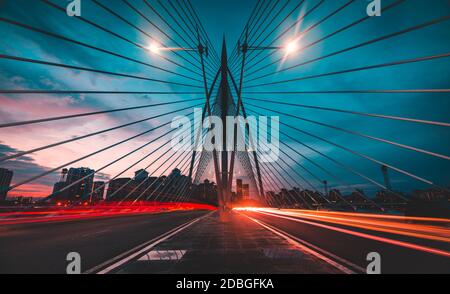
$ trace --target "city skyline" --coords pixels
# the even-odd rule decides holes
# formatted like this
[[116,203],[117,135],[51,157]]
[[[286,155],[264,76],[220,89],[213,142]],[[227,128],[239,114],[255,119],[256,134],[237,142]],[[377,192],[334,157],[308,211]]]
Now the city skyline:
[[[43,197],[35,197],[35,200],[45,200],[49,203],[94,204],[103,201],[114,201],[118,202],[140,200],[152,200],[151,196],[157,196],[152,199],[163,201],[159,196],[166,195],[168,200],[178,199],[183,201],[198,200],[203,200],[209,203],[216,203],[217,187],[214,182],[206,178],[203,182],[194,183],[176,167],[167,175],[153,176],[144,169],[135,170],[134,177],[123,177],[101,181],[94,177],[95,171],[87,167],[74,168],[62,169],[59,182],[54,183],[52,193]],[[422,190],[417,189],[408,193],[379,190],[373,195],[368,195],[362,188],[348,191],[324,183],[323,191],[317,191],[292,187],[282,187],[278,190],[268,189],[264,198],[259,200],[257,195],[250,195],[249,184],[244,182],[242,178],[237,178],[232,185],[232,202],[236,204],[248,200],[257,200],[258,205],[268,205],[277,207],[285,205],[310,209],[312,204],[327,204],[324,199],[352,209],[352,205],[372,205],[372,209],[377,209],[376,205],[384,205],[395,204],[398,209],[403,210],[402,204],[407,200],[436,201],[450,199],[450,193],[445,191],[433,188]],[[0,188],[5,189],[7,182],[12,183],[13,172],[5,169],[0,169]],[[25,204],[30,205],[27,195],[14,195],[2,200],[9,200],[15,204],[14,199],[27,198]],[[385,178],[385,186],[391,185],[387,168],[383,166],[381,170]],[[175,173],[178,180],[171,179]],[[204,186],[209,185],[207,194]]]

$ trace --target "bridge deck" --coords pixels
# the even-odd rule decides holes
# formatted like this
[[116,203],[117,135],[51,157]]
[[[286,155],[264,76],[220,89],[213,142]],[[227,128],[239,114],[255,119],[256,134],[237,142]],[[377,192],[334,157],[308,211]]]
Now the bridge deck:
[[214,213],[177,235],[163,242],[124,266],[116,273],[172,273],[176,274],[197,273],[257,273],[261,274],[268,273],[341,273],[337,269],[316,257],[309,254],[293,244],[242,215],[235,213],[226,214],[225,221],[221,221],[218,213]]

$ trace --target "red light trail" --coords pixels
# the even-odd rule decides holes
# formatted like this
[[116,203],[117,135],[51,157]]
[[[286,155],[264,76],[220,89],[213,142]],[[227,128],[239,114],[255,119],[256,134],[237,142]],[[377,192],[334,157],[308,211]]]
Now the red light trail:
[[131,203],[123,203],[119,205],[115,203],[92,206],[80,206],[68,208],[66,207],[53,207],[37,208],[33,210],[27,210],[16,212],[12,212],[0,213],[0,225],[7,225],[35,223],[71,221],[103,217],[111,217],[149,214],[165,212],[199,210],[215,210],[215,207],[207,204],[187,203],[172,202],[168,203],[156,202],[141,202],[140,205],[131,205]]
[[425,252],[447,257],[450,257],[450,252],[445,250],[438,249],[413,243],[375,235],[351,229],[352,228],[361,229],[378,233],[387,233],[397,237],[404,236],[416,238],[419,240],[427,240],[443,242],[450,244],[450,219],[434,218],[409,217],[356,213],[327,212],[321,211],[287,210],[280,210],[265,208],[237,208],[238,211],[247,211],[256,212],[265,215],[293,221],[363,238]]

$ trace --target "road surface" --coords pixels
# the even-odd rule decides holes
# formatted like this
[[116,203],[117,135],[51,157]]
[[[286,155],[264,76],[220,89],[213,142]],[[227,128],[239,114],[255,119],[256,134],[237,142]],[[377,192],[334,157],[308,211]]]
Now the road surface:
[[138,215],[126,215],[88,218],[79,220],[70,219],[50,222],[41,221],[9,223],[0,226],[0,273],[65,273],[67,265],[66,257],[69,252],[78,252],[81,256],[82,272],[94,273],[291,273],[365,273],[369,262],[366,257],[371,253],[377,253],[381,259],[381,273],[450,273],[450,219],[410,218],[382,215],[294,210],[262,209],[252,209],[246,208],[221,215],[217,212],[205,210],[179,211]]
[[366,260],[369,253],[378,253],[381,259],[381,273],[450,273],[450,219],[440,219],[410,218],[378,215],[292,210],[262,209],[247,209],[240,212],[317,251],[343,264],[347,264],[352,268],[365,271],[370,261]]
[[61,222],[46,222],[0,226],[0,273],[66,273],[67,262],[66,257],[69,252],[78,252],[81,256],[81,263],[82,271],[88,270],[163,234],[182,224],[206,214],[207,211],[183,211],[175,212],[101,218],[92,218],[81,220],[73,220]]

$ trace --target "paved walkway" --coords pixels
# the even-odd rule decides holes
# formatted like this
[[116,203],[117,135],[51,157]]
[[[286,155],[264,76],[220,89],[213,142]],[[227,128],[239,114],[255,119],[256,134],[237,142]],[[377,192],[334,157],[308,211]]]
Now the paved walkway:
[[225,221],[220,221],[218,213],[213,214],[160,244],[120,269],[117,273],[143,273],[172,274],[206,273],[239,274],[254,273],[258,274],[295,273],[341,273],[335,268],[321,260],[302,251],[297,247],[286,240],[236,212],[232,212],[227,216]]

